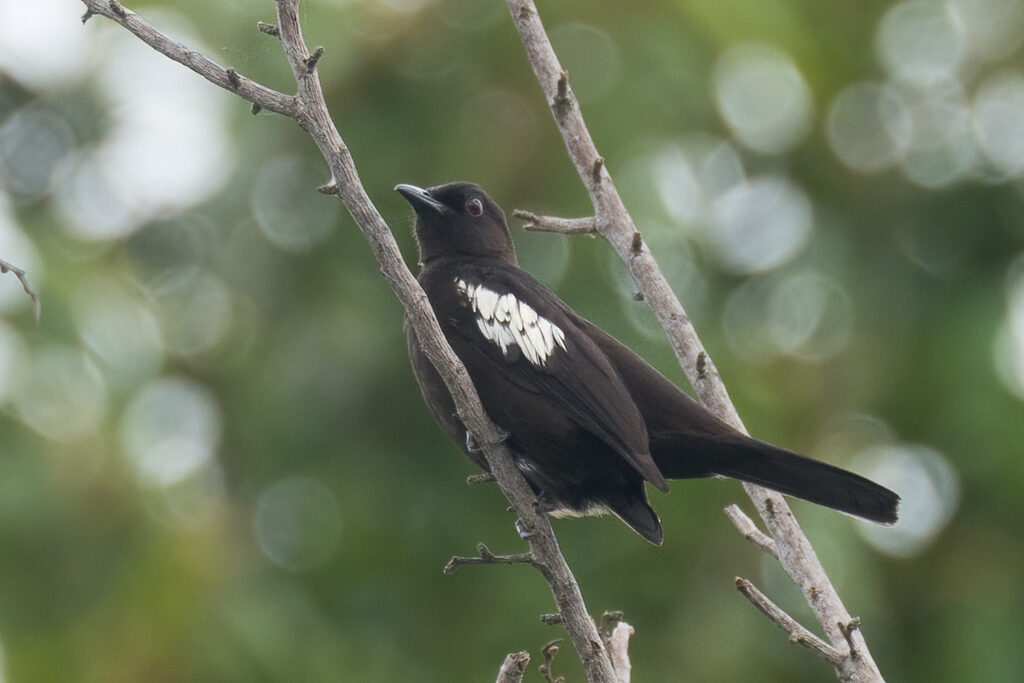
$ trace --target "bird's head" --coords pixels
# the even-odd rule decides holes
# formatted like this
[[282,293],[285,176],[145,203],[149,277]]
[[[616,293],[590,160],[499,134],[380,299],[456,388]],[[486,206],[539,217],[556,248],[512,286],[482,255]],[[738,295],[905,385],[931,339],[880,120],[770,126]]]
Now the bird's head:
[[503,210],[477,185],[466,182],[453,182],[424,189],[413,185],[399,184],[395,188],[412,206],[415,212],[415,233],[419,249],[419,261],[424,264],[435,258],[454,256],[468,256],[499,259],[514,265],[518,262]]

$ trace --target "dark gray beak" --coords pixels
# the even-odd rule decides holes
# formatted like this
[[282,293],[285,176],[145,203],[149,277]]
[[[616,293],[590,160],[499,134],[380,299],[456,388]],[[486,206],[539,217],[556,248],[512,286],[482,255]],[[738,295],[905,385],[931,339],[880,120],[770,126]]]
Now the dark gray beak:
[[412,206],[417,214],[441,213],[447,209],[443,204],[432,197],[427,190],[411,184],[397,184],[394,189],[404,197]]

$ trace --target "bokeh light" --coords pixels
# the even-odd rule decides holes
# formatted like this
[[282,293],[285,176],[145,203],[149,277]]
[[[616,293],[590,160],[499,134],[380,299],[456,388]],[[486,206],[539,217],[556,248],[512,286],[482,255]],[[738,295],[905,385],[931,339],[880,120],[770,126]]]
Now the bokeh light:
[[1007,57],[1020,48],[1024,37],[1024,0],[949,0],[948,5],[955,17],[957,25],[964,33],[970,53],[978,58],[985,60],[995,60]]
[[959,505],[960,493],[959,477],[947,458],[930,447],[912,444],[874,446],[860,454],[852,465],[857,471],[901,494],[900,517],[897,523],[890,527],[864,522],[858,524],[861,533],[870,544],[881,551],[894,556],[907,557],[920,553],[929,546],[954,515]]
[[795,272],[790,274],[753,278],[738,286],[727,298],[722,316],[723,328],[730,348],[750,362],[766,362],[780,356],[796,357],[806,361],[821,361],[845,349],[853,324],[852,310],[847,293],[835,282],[816,272]]
[[323,484],[312,478],[296,476],[281,480],[267,487],[259,496],[254,515],[254,529],[259,545],[265,556],[278,566],[293,571],[307,570],[321,566],[329,561],[338,548],[342,526],[341,510],[332,491]]
[[158,304],[157,313],[163,340],[169,350],[183,356],[194,355],[214,348],[224,337],[230,328],[233,320],[232,294],[221,277],[205,269],[194,266],[182,266],[164,272],[150,283],[152,294]]
[[314,193],[314,189],[327,181],[319,170],[307,165],[298,156],[280,155],[261,165],[250,192],[250,205],[258,226],[264,235],[274,246],[289,251],[301,251],[312,247],[326,239],[338,219],[339,213],[338,202]]
[[743,163],[736,149],[730,142],[710,135],[701,134],[688,137],[680,143],[664,142],[657,153],[640,160],[650,182],[654,186],[667,214],[685,230],[691,231],[704,225],[711,219],[708,213],[709,205],[723,193],[741,183],[745,176]]
[[28,350],[20,333],[12,326],[4,321],[0,320],[0,406],[5,406],[14,394],[12,390],[16,385],[16,375],[25,367],[28,357]]
[[100,371],[83,350],[60,345],[50,345],[33,349],[27,363],[16,373],[17,383],[13,393],[17,414],[27,425],[42,436],[58,441],[73,442],[96,433],[107,411],[108,395],[105,379]]
[[[55,194],[66,225],[73,235],[88,239],[113,239],[128,235],[146,221],[163,214],[184,209],[219,191],[232,166],[225,130],[225,98],[194,75],[142,45],[133,36],[114,30],[105,43],[99,84],[105,110],[113,113],[109,129],[97,144],[67,157],[57,172],[61,192]],[[199,45],[180,15],[159,13],[155,20],[193,45]]]
[[69,18],[83,13],[82,4],[77,0],[37,0],[27,3],[16,0],[0,0],[0,69],[30,87],[67,87],[82,79],[92,69],[90,39],[80,25]]
[[903,166],[907,176],[918,185],[931,188],[944,186],[961,179],[973,168],[977,160],[976,148],[971,123],[971,116],[965,95],[957,84],[946,84],[945,88],[936,88],[912,95],[908,105],[911,127],[909,142],[904,152]]
[[1000,327],[995,339],[994,358],[997,373],[1006,389],[1024,401],[1024,254],[1015,260],[1008,272],[1006,291],[1006,300],[1007,308],[1005,320]]
[[74,294],[72,300],[73,312],[78,332],[84,343],[102,362],[107,376],[125,385],[149,378],[158,372],[163,359],[163,340],[155,315],[137,291],[133,293],[127,285],[104,278],[84,282]]
[[560,62],[570,75],[573,90],[579,101],[584,104],[598,100],[607,94],[615,85],[620,78],[622,61],[618,47],[612,38],[605,32],[589,24],[572,22],[555,27],[550,33],[550,39],[558,54]]
[[813,224],[813,211],[810,201],[802,189],[784,176],[770,175],[748,180],[732,188],[717,198],[712,205],[712,223],[707,232],[707,236],[720,265],[727,270],[739,273],[755,273],[775,268],[791,259],[805,244],[810,237]]
[[164,487],[176,484],[203,468],[214,456],[222,431],[220,411],[216,399],[206,388],[194,381],[180,377],[167,376],[153,381],[143,386],[131,399],[121,419],[121,448],[142,484],[147,486]]
[[722,55],[714,70],[714,83],[716,103],[723,118],[737,138],[748,147],[759,152],[776,154],[788,151],[805,137],[812,125],[813,103],[809,87],[793,61],[782,50],[766,45],[746,44],[734,48]]
[[878,29],[877,48],[882,63],[894,78],[909,85],[926,88],[955,79],[965,58],[966,44],[964,33],[954,14],[946,3],[923,0],[909,0],[893,6],[885,14]]
[[896,88],[885,83],[869,81],[848,86],[834,98],[829,108],[826,121],[827,138],[834,152],[843,163],[855,170],[868,173],[882,171],[900,162],[910,142],[913,126],[911,117],[902,95]]
[[20,108],[0,125],[0,176],[4,188],[17,199],[31,202],[49,191],[52,177],[57,165],[73,148],[76,141],[71,126],[65,118],[51,108],[44,105],[35,104]]
[[974,104],[974,122],[980,146],[985,155],[998,170],[1007,176],[1019,176],[1024,174],[1024,74],[1017,72],[1005,72],[991,77],[982,83],[977,92]]

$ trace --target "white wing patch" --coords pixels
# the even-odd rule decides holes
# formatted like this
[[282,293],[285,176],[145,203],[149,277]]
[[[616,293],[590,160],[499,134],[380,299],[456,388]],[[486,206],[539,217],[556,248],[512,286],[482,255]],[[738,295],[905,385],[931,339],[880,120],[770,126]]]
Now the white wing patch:
[[484,337],[498,346],[507,358],[510,347],[517,346],[530,363],[542,368],[558,346],[566,351],[565,334],[561,328],[539,315],[531,306],[519,300],[511,293],[499,294],[481,285],[468,283],[460,278],[456,278],[456,289],[466,300],[476,315],[475,320],[480,331]]

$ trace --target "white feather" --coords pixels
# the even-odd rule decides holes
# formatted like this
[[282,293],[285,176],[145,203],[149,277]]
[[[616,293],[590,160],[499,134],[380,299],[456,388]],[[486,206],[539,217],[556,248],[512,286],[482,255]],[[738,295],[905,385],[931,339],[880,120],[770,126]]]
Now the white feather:
[[506,358],[511,347],[518,347],[526,359],[535,366],[543,368],[557,346],[566,351],[564,332],[556,325],[541,316],[528,304],[519,300],[511,293],[500,294],[481,285],[469,283],[461,278],[456,278],[456,291],[470,306],[476,317],[477,326],[484,338],[498,346]]

